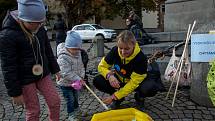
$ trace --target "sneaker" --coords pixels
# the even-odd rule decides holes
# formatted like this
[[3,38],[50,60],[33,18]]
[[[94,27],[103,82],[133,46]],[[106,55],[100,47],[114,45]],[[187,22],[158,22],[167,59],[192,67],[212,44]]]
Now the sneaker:
[[71,113],[73,114],[69,114],[68,121],[79,121],[75,114]]

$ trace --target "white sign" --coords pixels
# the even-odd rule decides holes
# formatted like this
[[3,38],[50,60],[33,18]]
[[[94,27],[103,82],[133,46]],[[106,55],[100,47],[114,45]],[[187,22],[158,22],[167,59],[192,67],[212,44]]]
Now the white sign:
[[191,62],[211,62],[214,58],[215,60],[215,34],[193,34],[191,37]]

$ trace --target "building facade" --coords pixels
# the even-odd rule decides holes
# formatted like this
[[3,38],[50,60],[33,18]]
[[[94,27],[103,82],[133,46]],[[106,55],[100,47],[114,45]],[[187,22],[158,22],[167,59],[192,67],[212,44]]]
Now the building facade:
[[197,30],[203,26],[209,24],[215,20],[215,0],[168,0],[165,2],[165,6],[164,25],[164,31],[187,31],[188,27],[188,25],[193,23],[194,20],[196,20],[197,24],[196,22],[195,30]]

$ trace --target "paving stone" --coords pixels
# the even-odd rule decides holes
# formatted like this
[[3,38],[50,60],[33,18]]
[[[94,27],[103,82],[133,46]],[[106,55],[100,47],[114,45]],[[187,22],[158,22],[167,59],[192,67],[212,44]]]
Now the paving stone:
[[152,119],[159,119],[159,116],[153,113],[154,114],[150,114],[150,117],[152,117]]
[[179,110],[183,110],[187,109],[183,106],[181,107],[175,107]]
[[207,108],[202,106],[197,106],[197,109],[204,110],[208,109]]
[[192,102],[190,101],[188,101],[184,103],[187,105],[190,106],[196,105]]
[[184,114],[186,116],[184,117],[191,118],[194,116],[192,114],[188,113]]
[[215,108],[208,108],[208,110],[213,111],[215,112]]
[[210,111],[210,112],[214,117],[215,115],[215,111]]
[[157,114],[164,114],[164,112],[159,110],[160,109],[154,109],[153,112],[155,112]]
[[186,119],[182,119],[182,121],[193,121],[193,119],[188,119],[184,118]]
[[4,110],[4,108],[1,104],[0,106],[0,112],[3,112]]
[[167,115],[159,115],[161,119],[165,120],[169,119],[169,116]]
[[173,113],[180,114],[184,112],[179,110],[174,110]]
[[174,119],[171,121],[182,121],[182,119]]
[[156,121],[164,121],[161,119],[156,119]]
[[187,105],[183,103],[180,103],[179,106],[182,107]]
[[169,110],[165,110],[167,111],[164,111],[164,113],[170,115],[168,114],[173,114],[173,111]]
[[186,114],[189,113],[187,114],[194,113],[194,111],[192,110],[184,110],[184,113]]
[[193,119],[193,121],[203,121],[200,119]]
[[203,113],[206,114],[210,114],[210,111],[206,110],[202,110]]
[[84,105],[87,105],[91,103],[93,99],[87,99],[84,103]]
[[202,116],[203,118],[208,120],[213,119],[213,116],[209,115],[207,115],[203,114]]
[[178,117],[178,115],[176,114],[171,114],[168,116],[172,119],[177,119]]
[[181,119],[185,118],[185,115],[182,113],[177,113],[178,117]]
[[88,109],[91,110],[95,109],[95,106],[93,105],[89,105]]
[[194,106],[187,106],[187,109],[196,109],[196,107]]
[[202,111],[198,110],[194,110],[194,113],[198,114],[202,114]]
[[202,115],[200,114],[193,114],[193,117],[197,119],[202,119]]
[[84,104],[80,107],[83,109],[86,109],[90,106],[85,104]]
[[0,115],[0,120],[4,115],[4,113],[1,112]]

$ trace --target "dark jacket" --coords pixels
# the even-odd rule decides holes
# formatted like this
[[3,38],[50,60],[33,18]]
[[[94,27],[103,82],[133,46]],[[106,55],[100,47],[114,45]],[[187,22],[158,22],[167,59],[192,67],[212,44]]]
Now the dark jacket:
[[[18,96],[22,94],[22,89],[23,85],[26,85],[34,82],[37,81],[51,73],[54,74],[60,71],[59,67],[55,58],[53,54],[51,46],[48,40],[47,34],[44,28],[45,27],[41,27],[37,34],[37,36],[39,40],[42,58],[43,60],[43,74],[38,76],[33,75],[32,71],[32,67],[36,64],[34,53],[32,47],[30,43],[26,38],[26,37],[21,28],[15,19],[8,13],[8,16],[7,14],[3,23],[2,29],[0,32],[0,53],[1,65],[4,78],[4,82],[6,86],[8,93],[9,96],[13,97]],[[39,65],[42,62],[40,56],[39,58]]]
[[64,23],[63,19],[58,19],[56,23],[54,25],[54,29],[56,32],[56,46],[61,43],[64,42],[65,42],[66,36],[66,30],[67,28],[65,22]]
[[[147,75],[147,59],[143,52],[141,50],[138,44],[136,43],[133,54],[127,58],[122,57],[120,53],[119,52],[118,47],[114,47],[101,61],[98,66],[98,70],[103,77],[106,78],[108,73],[110,72],[110,68],[112,68],[113,67],[115,71],[114,71],[117,77],[121,82],[126,84],[124,87],[114,93],[118,100],[126,96],[130,93],[133,92],[146,77]],[[139,64],[138,65],[138,66],[135,65]]]

